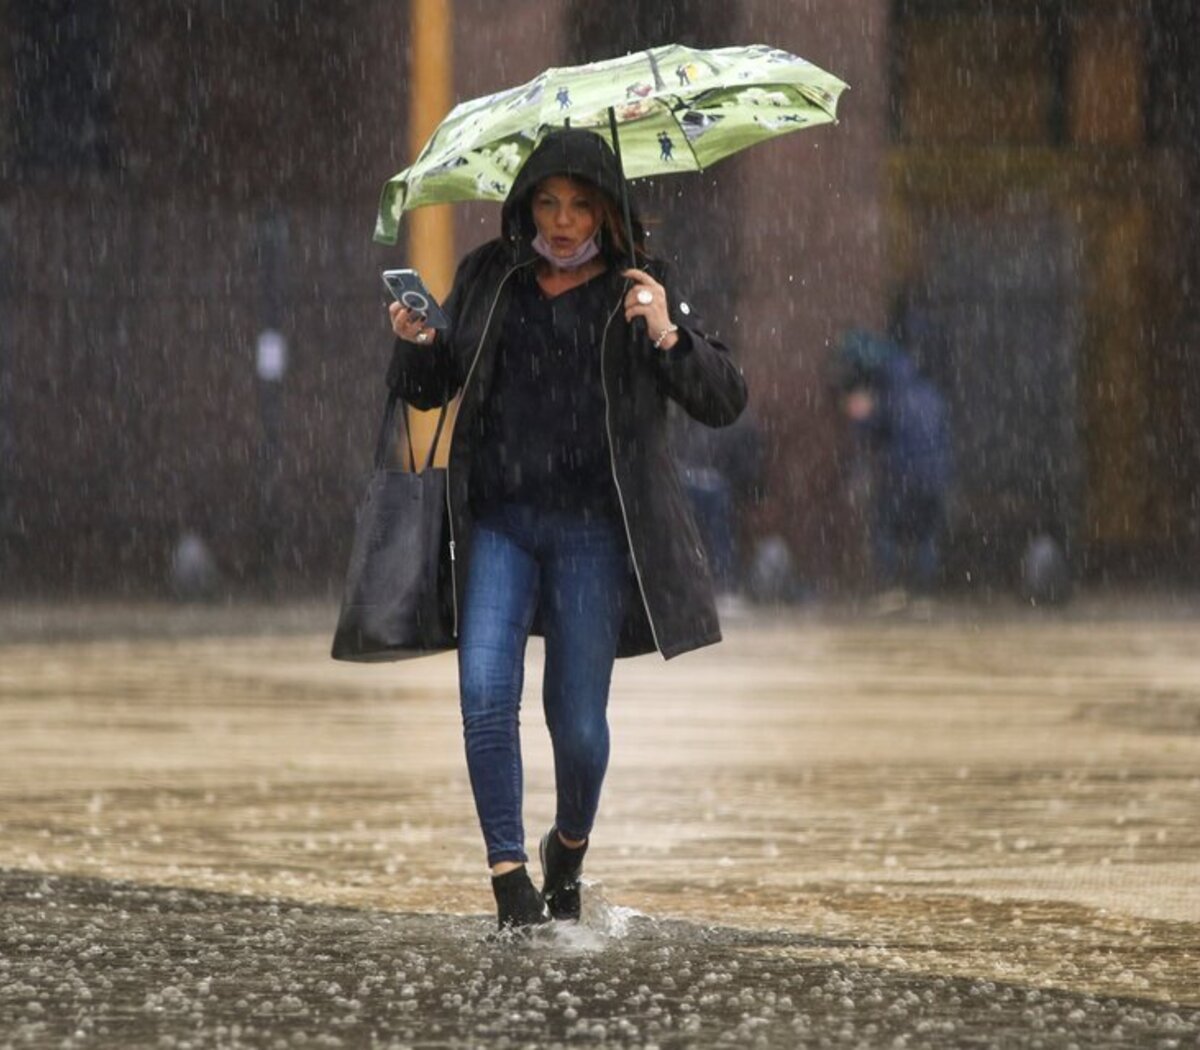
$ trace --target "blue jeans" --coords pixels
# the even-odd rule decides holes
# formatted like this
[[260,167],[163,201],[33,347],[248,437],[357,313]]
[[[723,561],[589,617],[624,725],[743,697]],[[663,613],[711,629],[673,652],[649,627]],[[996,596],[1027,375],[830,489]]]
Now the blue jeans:
[[490,864],[527,861],[522,813],[523,781],[519,721],[526,643],[538,610],[545,639],[543,707],[553,746],[557,793],[555,825],[567,838],[584,839],[592,830],[609,755],[607,700],[619,634],[632,582],[627,542],[621,522],[507,504],[478,521],[473,540],[458,647],[461,704],[469,775]]

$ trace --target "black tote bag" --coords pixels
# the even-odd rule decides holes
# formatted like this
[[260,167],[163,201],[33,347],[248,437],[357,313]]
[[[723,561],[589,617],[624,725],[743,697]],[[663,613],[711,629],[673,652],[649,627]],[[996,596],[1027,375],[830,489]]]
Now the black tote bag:
[[397,660],[454,648],[453,579],[451,570],[445,469],[432,466],[446,416],[446,406],[442,408],[424,468],[417,472],[406,411],[402,411],[409,453],[409,471],[387,466],[399,395],[393,390],[389,396],[376,447],[374,470],[358,513],[355,535],[331,654],[334,659],[364,662]]

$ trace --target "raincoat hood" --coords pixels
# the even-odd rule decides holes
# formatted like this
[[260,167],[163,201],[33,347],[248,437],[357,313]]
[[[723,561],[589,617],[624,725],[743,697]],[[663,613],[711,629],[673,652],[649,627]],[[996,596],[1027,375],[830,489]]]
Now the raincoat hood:
[[832,383],[841,393],[862,385],[877,386],[884,385],[893,369],[909,360],[891,339],[866,330],[854,329],[846,334],[837,348],[833,363]]
[[[504,237],[520,252],[527,250],[536,233],[530,205],[533,192],[541,181],[552,176],[563,176],[588,182],[603,191],[620,209],[623,192],[628,193],[628,187],[613,150],[603,138],[593,132],[581,129],[566,128],[552,131],[546,135],[530,155],[518,173],[503,206],[502,227]],[[644,238],[644,232],[631,198],[630,202],[635,240],[640,248]],[[614,250],[611,245],[603,244],[602,248],[607,254]]]

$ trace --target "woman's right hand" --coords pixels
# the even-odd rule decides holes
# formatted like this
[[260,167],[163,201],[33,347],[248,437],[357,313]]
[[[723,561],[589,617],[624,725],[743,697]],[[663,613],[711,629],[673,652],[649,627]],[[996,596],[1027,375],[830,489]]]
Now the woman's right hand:
[[431,345],[437,332],[424,324],[424,315],[411,311],[397,301],[389,304],[388,308],[393,331],[400,339],[425,346]]

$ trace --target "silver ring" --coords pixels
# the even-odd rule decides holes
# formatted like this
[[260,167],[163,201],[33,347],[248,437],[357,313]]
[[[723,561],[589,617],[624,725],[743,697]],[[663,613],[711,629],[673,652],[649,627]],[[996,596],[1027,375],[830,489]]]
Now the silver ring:
[[637,292],[637,302],[643,305],[650,305],[653,301],[653,294],[648,290],[642,289]]
[[416,341],[423,343],[428,340],[428,333],[423,331],[416,334]]

